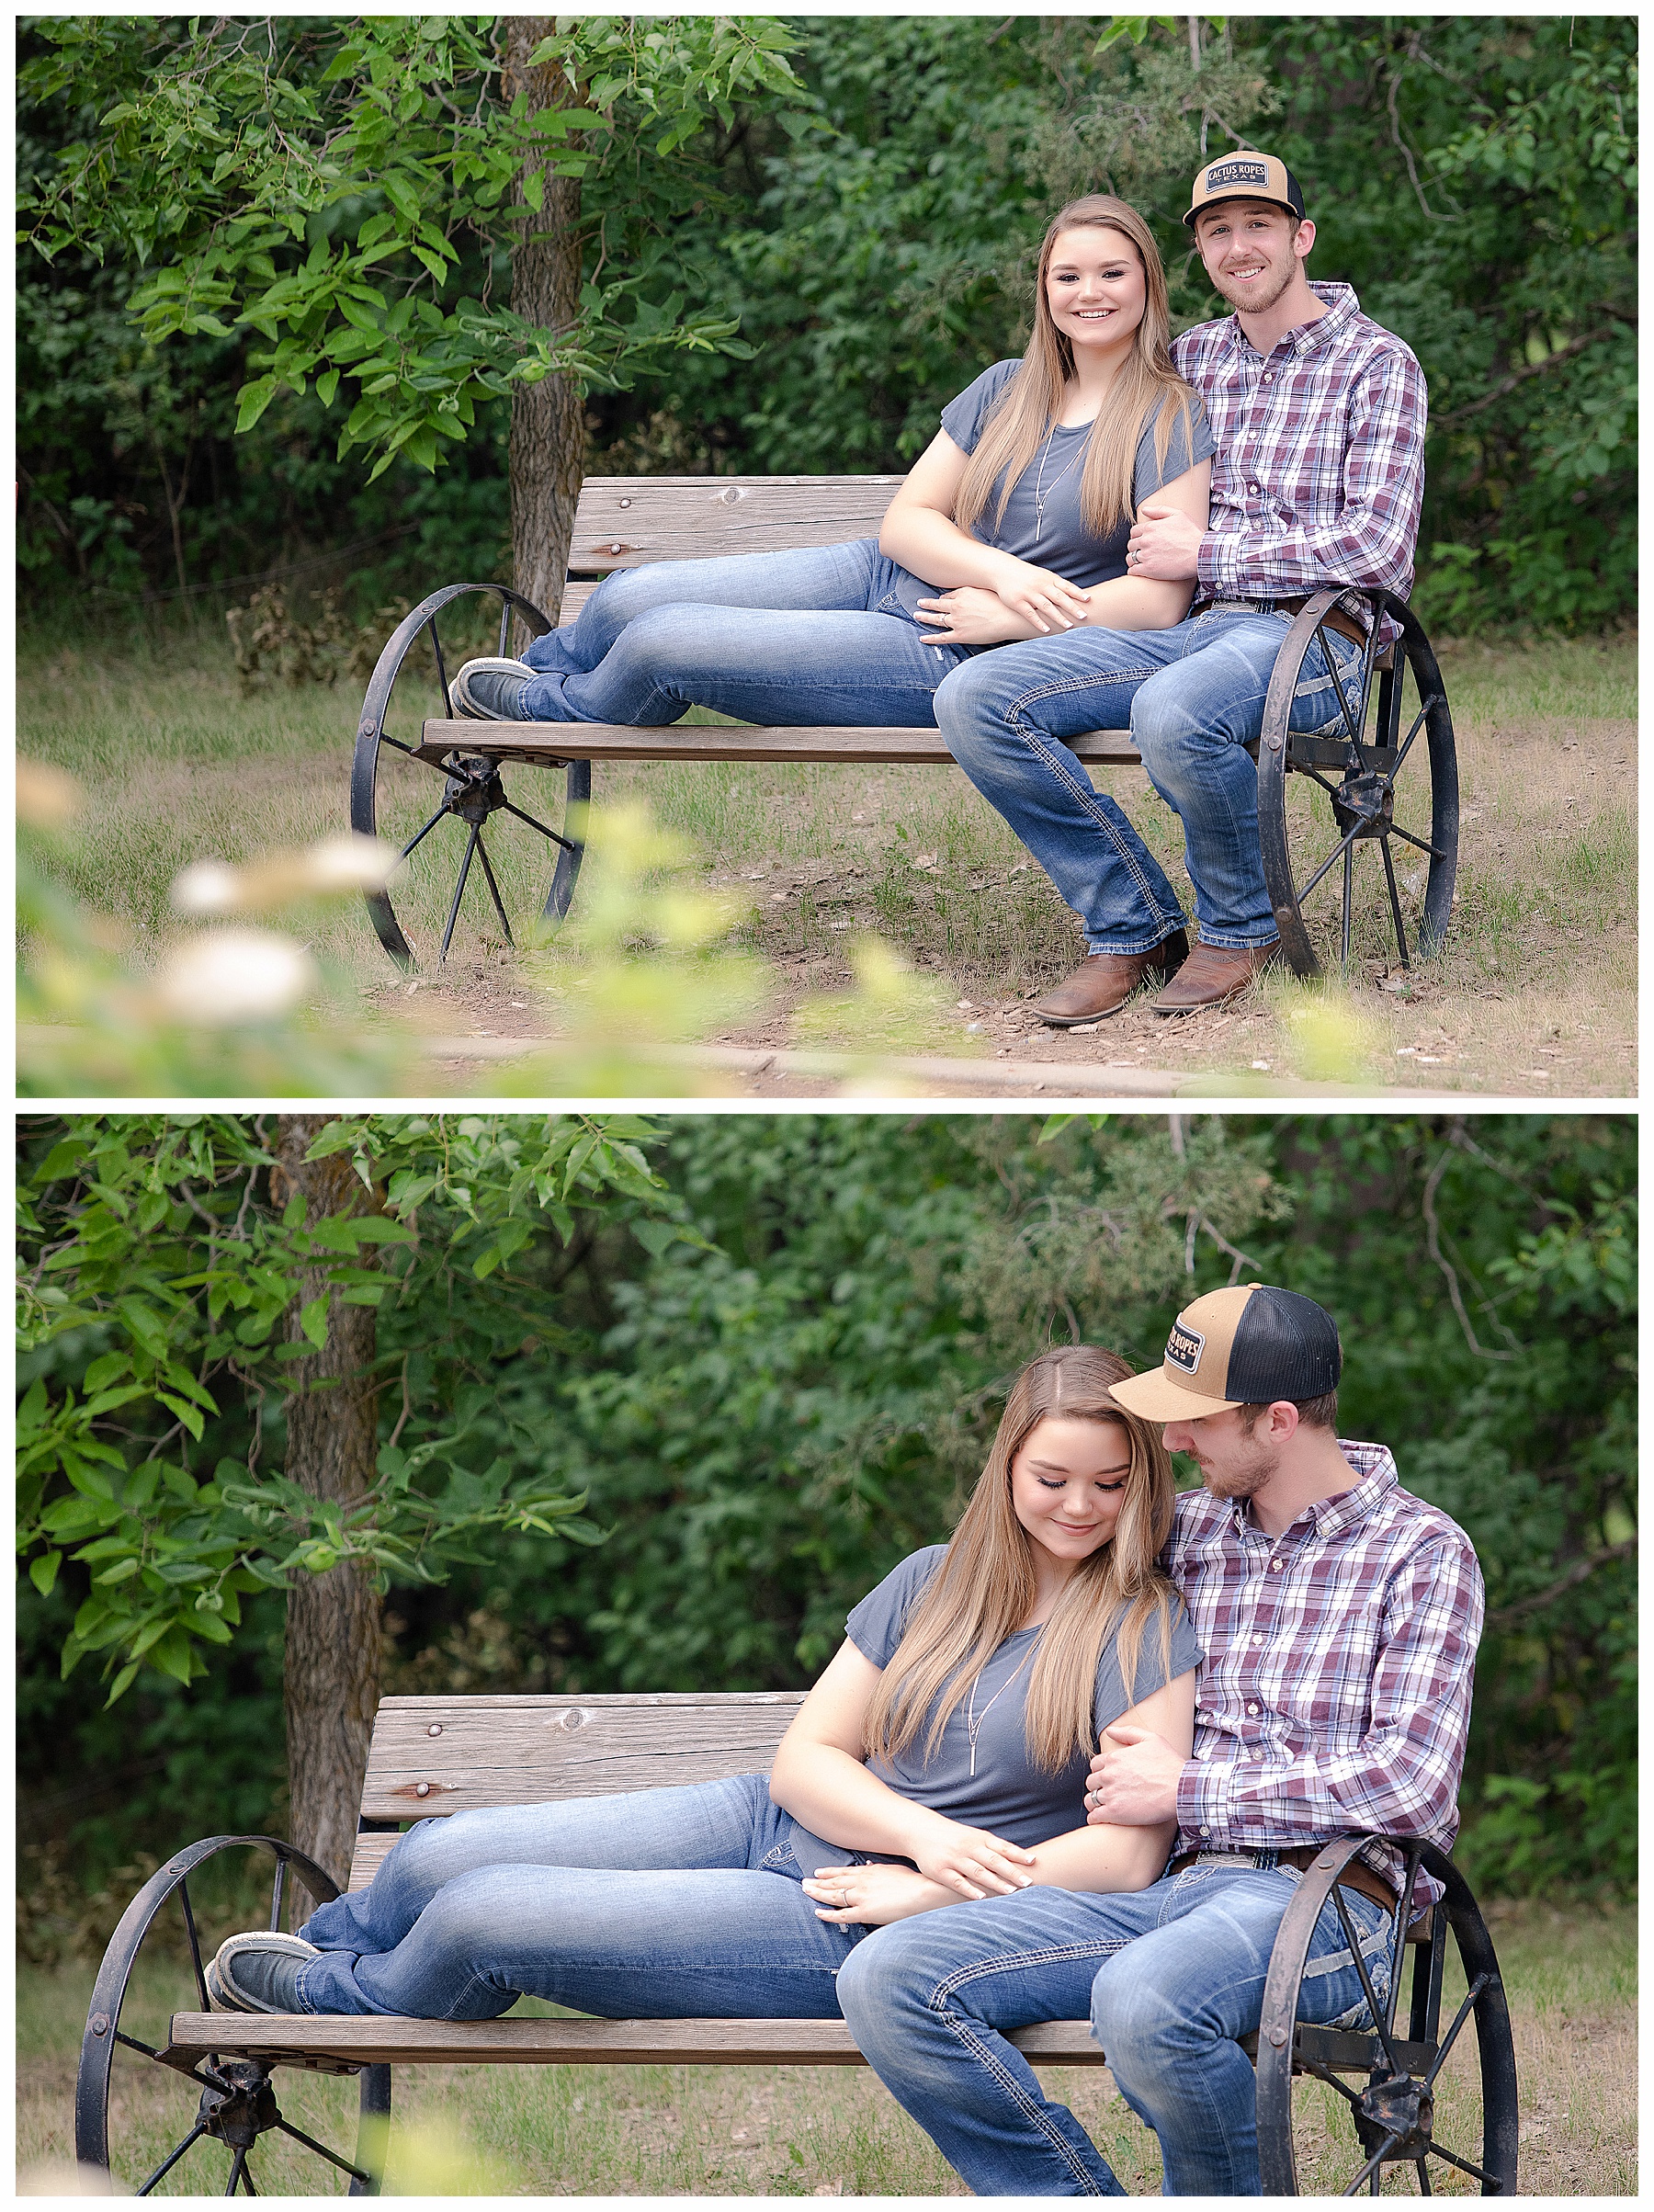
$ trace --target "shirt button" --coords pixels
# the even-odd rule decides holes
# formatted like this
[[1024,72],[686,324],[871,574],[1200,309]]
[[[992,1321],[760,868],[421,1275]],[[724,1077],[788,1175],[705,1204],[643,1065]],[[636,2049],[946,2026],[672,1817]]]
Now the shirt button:
[[1257,494],[1259,490],[1258,484],[1254,482],[1248,485],[1249,493]]
[[1249,1704],[1246,1709],[1250,1716],[1256,1716],[1259,1709],[1255,1704]]
[[1253,1635],[1252,1640],[1253,1647],[1262,1647],[1266,1639],[1262,1633]]
[[1208,1824],[1202,1824],[1199,1830],[1199,1833],[1204,1836],[1209,1835],[1211,1832]]
[[1277,1559],[1271,1561],[1271,1569],[1274,1571],[1279,1571],[1283,1563]]

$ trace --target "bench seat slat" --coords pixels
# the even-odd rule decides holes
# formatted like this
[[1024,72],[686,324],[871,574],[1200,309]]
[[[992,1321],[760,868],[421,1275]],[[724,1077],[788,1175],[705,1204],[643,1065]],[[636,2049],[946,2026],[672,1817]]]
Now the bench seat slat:
[[567,565],[572,573],[598,575],[663,561],[700,559],[827,546],[878,535],[891,497],[905,479],[901,475],[793,477],[656,476],[585,479],[579,499]]
[[[592,723],[502,722],[434,719],[425,721],[419,756],[437,765],[449,751],[544,765],[563,760],[797,761],[843,765],[867,764],[956,766],[939,730],[928,728],[771,727],[685,724],[658,727],[634,727]],[[1093,732],[1066,742],[1081,760],[1105,765],[1140,766],[1139,751],[1127,732]]]
[[[361,2064],[414,2061],[443,2064],[866,2064],[846,2024],[839,2020],[706,2019],[624,2021],[530,2018],[455,2023],[393,2016],[279,2016],[251,2018],[212,2012],[172,2016],[171,2048],[183,2056],[215,2051],[302,2064],[307,2058]],[[1105,2062],[1085,2022],[1059,2022],[1017,2030],[1009,2037],[1030,2059],[1047,2063],[1097,2066]]]

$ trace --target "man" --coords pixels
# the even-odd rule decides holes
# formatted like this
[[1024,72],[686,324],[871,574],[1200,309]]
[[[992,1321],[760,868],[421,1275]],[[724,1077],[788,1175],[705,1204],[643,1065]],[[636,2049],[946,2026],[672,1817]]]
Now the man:
[[[1362,313],[1348,284],[1308,282],[1305,267],[1317,235],[1297,181],[1277,158],[1245,152],[1207,164],[1196,176],[1186,217],[1210,281],[1236,313],[1183,333],[1171,348],[1176,368],[1206,401],[1216,442],[1209,523],[1204,532],[1161,501],[1144,501],[1127,553],[1134,575],[1195,584],[1190,615],[1169,629],[1127,632],[1084,627],[978,654],[948,674],[935,694],[936,719],[958,764],[1037,858],[1083,924],[1089,957],[1033,1010],[1059,1028],[1116,1014],[1146,979],[1163,981],[1152,1010],[1170,1015],[1223,1004],[1274,960],[1279,941],[1258,854],[1255,766],[1244,747],[1258,738],[1270,673],[1291,618],[1313,591],[1345,584],[1409,591],[1422,487],[1427,393],[1410,349]],[[1117,803],[1097,790],[1065,740],[1128,720],[1152,784],[1182,819],[1200,941],[1188,954],[1184,914],[1166,876]],[[1304,665],[1292,726],[1314,731],[1341,721],[1333,675],[1313,645]],[[1328,618],[1341,674],[1359,664],[1364,602],[1349,603]]]
[[[1088,2015],[1124,2096],[1161,2139],[1167,2195],[1259,2195],[1253,2070],[1239,2041],[1258,2027],[1269,1954],[1298,1874],[1323,1843],[1350,1832],[1422,1836],[1447,1850],[1453,1840],[1484,1592],[1470,1541],[1446,1515],[1399,1488],[1392,1455],[1378,1444],[1339,1443],[1333,1425],[1342,1355],[1332,1318],[1308,1298],[1263,1285],[1198,1298],[1177,1318],[1160,1368],[1114,1387],[1127,1410],[1165,1423],[1166,1446],[1197,1458],[1205,1488],[1180,1497],[1167,1562],[1207,1655],[1197,1682],[1194,1756],[1185,1763],[1161,1739],[1123,1725],[1110,1730],[1090,1773],[1090,1821],[1177,1826],[1167,1874],[1139,1893],[1094,1894],[1038,1889],[930,1911],[872,1932],[839,1970],[839,2002],[868,2061],[979,2195],[1126,2194],[1071,2113],[1048,2101],[1007,2031],[1036,2022]],[[1343,1900],[1378,1994],[1387,1992],[1400,1856],[1373,1841],[1343,1876]],[[1365,2025],[1363,1986],[1331,1899],[1317,1920],[1298,2016],[1320,2025]]]

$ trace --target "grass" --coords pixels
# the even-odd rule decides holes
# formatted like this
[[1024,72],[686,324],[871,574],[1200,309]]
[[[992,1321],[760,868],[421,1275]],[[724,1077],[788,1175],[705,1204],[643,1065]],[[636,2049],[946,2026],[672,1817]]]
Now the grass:
[[[1350,987],[1308,988],[1281,977],[1225,1011],[1171,1025],[1132,1006],[1093,1042],[1063,1046],[1027,1014],[1025,1004],[1081,953],[1076,922],[995,813],[952,770],[724,764],[598,766],[595,797],[645,796],[660,824],[691,841],[708,880],[737,901],[739,938],[767,965],[770,1007],[731,1039],[769,1045],[791,1041],[791,1009],[806,993],[832,992],[846,976],[845,947],[868,933],[891,940],[913,967],[945,983],[957,1034],[927,1046],[1157,1067],[1269,1093],[1285,1078],[1335,1076],[1370,1089],[1391,1085],[1558,1096],[1635,1095],[1635,641],[1614,640],[1442,649],[1458,743],[1463,806],[1458,900],[1445,952],[1403,976],[1387,942],[1381,871],[1366,866]],[[357,686],[237,695],[226,650],[203,634],[162,652],[19,644],[19,749],[74,773],[86,801],[51,864],[69,889],[121,922],[140,957],[161,953],[176,933],[167,886],[187,862],[312,842],[343,825]],[[460,1033],[522,1030],[528,999],[479,884],[468,894],[449,969],[420,985],[426,1019]],[[301,932],[370,1012],[402,1019],[406,994],[354,905],[300,915]],[[544,891],[547,848],[529,829],[488,827],[508,907],[529,911]],[[416,858],[409,935],[428,946],[438,935],[454,874],[443,824]],[[1137,770],[1101,772],[1180,885],[1180,827]],[[386,798],[385,825],[411,836],[438,792],[428,770],[406,769],[407,792]],[[560,776],[507,769],[511,795],[556,827]],[[1323,800],[1295,777],[1294,807],[1320,809],[1299,850],[1320,856],[1332,842]],[[1418,890],[1402,868],[1404,906],[1416,917]],[[586,874],[582,906],[600,887]]]
[[[872,2076],[861,2069],[518,2068],[408,2069],[396,2076],[387,2190],[396,2195],[962,2196],[965,2187]],[[1489,1912],[1512,2005],[1522,2114],[1523,2195],[1627,2196],[1637,2194],[1635,1910],[1498,1903]],[[17,2150],[23,2194],[61,2193],[72,2184],[74,2072],[93,1976],[90,1967],[18,1971]],[[156,2166],[193,2119],[195,2094],[183,2082],[122,2051],[110,2127],[118,2175],[129,2188]],[[1158,2195],[1161,2171],[1154,2138],[1128,2112],[1104,2070],[1049,2069],[1041,2079],[1091,2132],[1131,2195]],[[1331,2091],[1300,2083],[1296,2124],[1300,2194],[1337,2194],[1360,2163]],[[355,2142],[356,2083],[282,2069],[276,2081],[285,2117],[346,2153]],[[343,2179],[281,2137],[264,2137],[255,2155],[255,2172],[265,2194],[342,2194]],[[193,2007],[189,1978],[179,1961],[163,1958],[135,1982],[121,2025],[153,2042],[174,2007]],[[1442,2079],[1437,2137],[1473,2158],[1478,2135],[1466,2034]],[[156,2195],[221,2192],[228,2160],[219,2146],[197,2145]],[[1385,2193],[1413,2194],[1411,2168],[1389,2169]],[[1464,1991],[1450,1965],[1444,1999],[1444,2019]],[[1470,2194],[1475,2184],[1454,2176],[1437,2193]]]

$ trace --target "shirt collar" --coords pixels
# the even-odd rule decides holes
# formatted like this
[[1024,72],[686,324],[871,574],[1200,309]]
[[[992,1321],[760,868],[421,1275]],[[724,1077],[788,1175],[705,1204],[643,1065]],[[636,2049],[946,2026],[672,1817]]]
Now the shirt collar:
[[[1399,1475],[1391,1450],[1381,1445],[1339,1439],[1339,1448],[1354,1471],[1354,1479],[1348,1489],[1311,1503],[1290,1526],[1297,1529],[1308,1520],[1314,1533],[1324,1538],[1340,1534],[1366,1519],[1399,1483]],[[1252,1513],[1249,1500],[1234,1500],[1231,1510],[1233,1528],[1240,1536],[1263,1534]]]
[[[1345,330],[1360,312],[1358,300],[1353,287],[1341,281],[1315,282],[1309,288],[1327,308],[1327,313],[1298,326],[1279,343],[1299,357],[1322,347]],[[1240,328],[1238,314],[1227,318],[1230,347],[1236,354],[1261,359]]]

